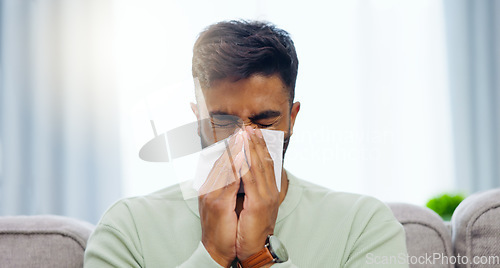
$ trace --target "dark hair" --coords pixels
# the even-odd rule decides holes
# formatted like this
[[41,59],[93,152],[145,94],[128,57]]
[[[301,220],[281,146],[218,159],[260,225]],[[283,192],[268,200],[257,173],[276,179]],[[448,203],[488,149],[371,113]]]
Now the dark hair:
[[269,23],[257,21],[232,20],[220,22],[212,25],[201,32],[193,48],[192,69],[193,78],[198,78],[202,88],[210,88],[212,82],[221,79],[230,78],[236,81],[247,78],[255,74],[268,75],[278,74],[289,90],[290,102],[293,103],[295,86],[298,68],[298,60],[293,42],[288,33]]

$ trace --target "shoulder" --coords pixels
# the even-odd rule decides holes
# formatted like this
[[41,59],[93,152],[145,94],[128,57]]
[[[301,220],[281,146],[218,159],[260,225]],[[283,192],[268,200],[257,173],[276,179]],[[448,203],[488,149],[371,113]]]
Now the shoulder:
[[105,213],[100,222],[100,224],[104,224],[113,226],[131,223],[144,217],[150,218],[151,216],[157,214],[156,211],[175,210],[182,210],[186,211],[187,207],[186,201],[183,196],[180,185],[176,184],[165,188],[147,195],[124,198],[114,203]]
[[[380,251],[384,248],[392,252],[396,249],[405,249],[405,240],[404,229],[394,216],[390,208],[383,202],[371,196],[352,193],[334,191],[305,181],[294,178],[291,182],[292,187],[298,187],[302,190],[302,194],[296,216],[301,218],[304,214],[309,218],[308,225],[314,225],[326,239],[334,239],[344,244],[346,248],[353,250],[358,246],[368,248],[374,252]],[[375,241],[382,241],[381,244],[386,244],[380,250],[374,246]],[[326,230],[335,230],[338,232],[329,232]]]
[[301,192],[300,205],[309,207],[309,209],[318,210],[325,212],[330,216],[336,218],[348,218],[353,220],[353,223],[367,224],[368,222],[389,221],[396,221],[390,209],[386,204],[372,196],[364,195],[353,193],[334,191],[325,187],[314,184],[297,178],[292,175],[290,178],[290,186],[299,188]]
[[378,255],[395,255],[405,251],[405,237],[403,229],[386,204],[373,197],[359,194],[335,191],[297,178],[289,175],[289,191],[293,191],[297,201],[295,209],[282,223],[279,230],[285,244],[290,247],[291,254],[301,255],[304,249],[303,245],[314,241],[320,251],[329,253],[322,255],[315,255],[315,259],[300,260],[301,264],[314,262],[320,259],[325,263],[337,263],[333,266],[352,267],[365,267],[365,254],[372,253]]

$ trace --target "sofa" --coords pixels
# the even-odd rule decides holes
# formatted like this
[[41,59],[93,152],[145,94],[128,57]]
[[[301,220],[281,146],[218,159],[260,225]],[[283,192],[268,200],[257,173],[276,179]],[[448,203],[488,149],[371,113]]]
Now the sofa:
[[450,222],[443,222],[439,216],[430,209],[408,204],[393,203],[388,204],[395,216],[405,228],[408,254],[406,258],[411,267],[468,267],[500,267],[500,188],[472,194],[460,204],[455,211]]
[[0,217],[0,267],[3,268],[36,268],[43,268],[47,267],[56,268],[65,268],[82,267],[84,252],[87,241],[94,227],[92,224],[67,217],[51,215],[40,215],[38,216],[22,216]]
[[[439,216],[429,209],[410,204],[394,203],[388,204],[395,216],[402,224],[406,232],[408,256],[380,256],[379,262],[407,261],[413,267],[500,267],[500,197],[500,188],[472,195],[462,202],[456,210],[450,222],[443,222]],[[58,216],[46,215],[48,216],[30,216],[0,217],[0,267],[35,267],[39,268],[50,267],[83,267],[83,256],[87,240],[94,228],[91,224],[70,218]]]

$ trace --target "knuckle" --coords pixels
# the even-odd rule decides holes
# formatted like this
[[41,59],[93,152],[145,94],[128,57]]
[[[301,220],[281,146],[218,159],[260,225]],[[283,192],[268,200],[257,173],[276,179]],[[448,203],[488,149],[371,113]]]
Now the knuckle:
[[222,211],[224,208],[224,203],[219,201],[220,200],[214,200],[211,204],[211,209],[214,211]]
[[265,169],[263,164],[261,163],[263,162],[259,162],[257,165],[258,172],[259,171],[264,171],[264,169]]
[[248,142],[248,145],[250,149],[255,149],[256,147],[254,142]]
[[249,176],[244,182],[246,184],[255,184],[256,182],[255,178],[253,176]]
[[264,138],[260,138],[259,141],[260,145],[261,143],[262,145],[267,147],[266,142]]
[[280,197],[274,194],[270,194],[268,199],[269,203],[275,203],[279,198]]
[[274,163],[272,159],[271,158],[267,158],[265,162],[268,167],[270,167],[274,168]]
[[264,207],[265,207],[267,202],[264,201],[264,199],[258,199],[254,201],[255,206],[259,208]]

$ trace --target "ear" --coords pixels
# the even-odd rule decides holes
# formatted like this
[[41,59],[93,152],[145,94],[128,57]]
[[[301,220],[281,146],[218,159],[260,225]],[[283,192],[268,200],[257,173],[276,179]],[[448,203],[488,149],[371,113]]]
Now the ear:
[[190,102],[190,105],[191,109],[195,115],[198,121],[200,120],[198,108],[196,103]]
[[292,104],[291,112],[290,117],[291,122],[290,123],[290,135],[294,134],[293,133],[293,129],[295,122],[297,116],[300,109],[300,102],[296,102]]
[[198,125],[197,132],[198,130],[198,134],[201,138],[201,134],[200,117],[198,108],[196,104],[192,102],[190,102],[190,104],[191,108],[197,119]]

